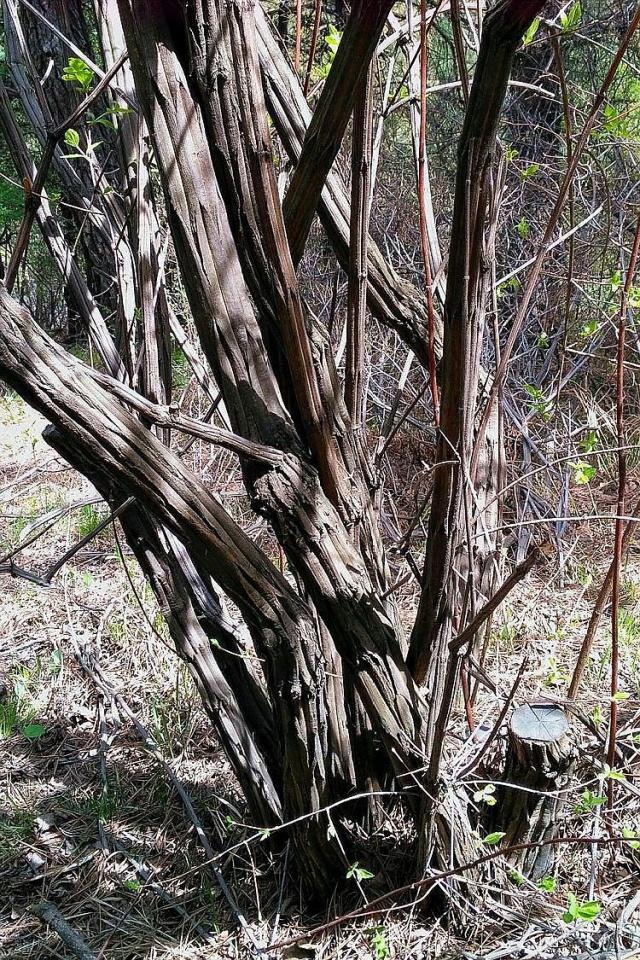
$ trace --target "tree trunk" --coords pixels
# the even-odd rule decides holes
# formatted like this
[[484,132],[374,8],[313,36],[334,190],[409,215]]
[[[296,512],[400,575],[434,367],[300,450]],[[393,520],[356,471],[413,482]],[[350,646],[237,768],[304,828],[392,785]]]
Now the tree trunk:
[[[246,254],[234,241],[214,170],[212,146],[208,142],[198,104],[194,102],[180,57],[184,50],[185,21],[181,17],[162,19],[144,1],[133,6],[120,2],[138,94],[147,117],[163,182],[176,250],[201,342],[221,388],[233,429],[246,438],[287,451],[275,468],[245,464],[246,485],[255,508],[267,517],[331,635],[341,657],[349,664],[372,725],[386,747],[392,769],[406,771],[422,761],[421,701],[405,667],[396,630],[341,519],[323,488],[279,394],[238,256]],[[260,212],[259,226],[277,236],[277,206]],[[283,279],[283,296],[295,300],[296,294]],[[232,4],[227,15],[248,16],[245,10]],[[210,23],[219,22],[214,4],[209,6]],[[270,190],[269,184],[254,178],[256,190]],[[287,269],[286,263],[277,265],[280,249],[271,261],[278,271]],[[255,143],[253,131],[246,130],[248,143]],[[294,317],[298,335],[307,335]],[[273,194],[258,201],[274,204]],[[316,377],[307,366],[301,376]]]
[[[445,308],[440,431],[426,550],[423,589],[411,638],[408,663],[417,682],[426,682],[428,703],[427,746],[429,761],[426,792],[434,797],[446,729],[459,677],[459,655],[448,649],[461,592],[457,571],[460,557],[466,553],[466,568],[473,571],[473,512],[472,479],[469,471],[473,450],[476,404],[494,246],[495,219],[488,215],[494,207],[493,165],[498,125],[514,55],[523,32],[544,4],[537,0],[523,8],[518,0],[500,0],[486,16],[469,102],[459,146]],[[431,834],[433,823],[430,801],[426,802],[425,833]],[[427,857],[433,842],[426,838]]]
[[[0,288],[0,375],[64,434],[65,445],[92,464],[99,463],[101,474],[118,476],[124,492],[149,506],[158,521],[179,536],[202,571],[215,578],[244,614],[259,657],[265,661],[266,678],[282,755],[283,811],[286,818],[307,817],[326,802],[326,705],[324,697],[324,660],[318,645],[312,614],[262,552],[246,536],[211,495],[149,431],[96,383],[96,374],[71,357],[39,331],[27,313]],[[312,881],[322,887],[334,884],[336,867],[342,868],[342,859],[327,837],[326,826],[314,818],[300,821],[293,832],[302,857],[314,866]]]
[[[105,313],[112,314],[118,309],[119,289],[118,276],[125,283],[129,274],[128,295],[133,304],[132,260],[117,237],[125,221],[114,197],[103,199],[106,185],[103,168],[115,143],[112,133],[107,127],[93,127],[91,140],[103,142],[97,153],[87,153],[87,160],[71,161],[64,155],[74,151],[57,148],[54,163],[63,185],[70,216],[85,256],[90,289]],[[63,80],[62,76],[70,55],[68,48],[41,20],[13,0],[5,0],[5,25],[9,74],[19,94],[23,108],[41,145],[45,144],[48,132],[63,123],[82,99],[83,94],[73,82]],[[34,0],[35,8],[82,49],[90,48],[82,1]],[[77,131],[80,137],[79,150],[86,151],[89,140],[84,126],[80,125]],[[103,97],[95,110],[99,116],[106,108],[106,101]],[[47,77],[41,89],[40,77]],[[133,316],[133,305],[128,314]]]

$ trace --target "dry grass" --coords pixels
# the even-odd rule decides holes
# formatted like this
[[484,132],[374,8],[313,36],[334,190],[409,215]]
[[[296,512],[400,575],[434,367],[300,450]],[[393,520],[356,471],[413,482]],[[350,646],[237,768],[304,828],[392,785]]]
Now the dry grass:
[[[4,575],[0,603],[0,785],[0,959],[70,957],[58,937],[28,910],[43,899],[52,901],[101,958],[218,958],[252,956],[251,938],[261,944],[295,935],[359,901],[333,902],[327,916],[315,916],[289,878],[285,855],[270,860],[251,828],[244,825],[242,800],[186,671],[168,645],[164,624],[134,562],[122,553],[110,527],[62,569],[50,589]],[[465,931],[411,909],[353,923],[314,938],[314,946],[283,955],[321,958],[498,957],[609,956],[617,943],[623,954],[640,944],[638,852],[627,845],[594,854],[588,846],[566,848],[556,865],[554,891],[541,891],[507,881],[507,894],[495,895],[488,877],[474,905],[457,903]],[[518,698],[562,697],[610,547],[598,547],[589,527],[560,575],[528,584],[511,598],[495,624],[484,667],[502,697],[508,690],[526,646],[531,664]],[[0,554],[23,540],[33,520],[62,505],[91,497],[89,485],[58,461],[39,438],[42,423],[11,394],[0,401]],[[623,627],[623,683],[630,697],[621,706],[625,780],[616,784],[615,829],[640,829],[640,806],[637,786],[640,683],[640,574],[632,557],[625,571]],[[565,806],[563,833],[581,836],[604,830],[601,806],[577,814],[574,809],[586,789],[601,790],[593,758],[601,756],[605,718],[593,729],[574,723],[581,760]],[[19,555],[20,566],[41,572],[96,521],[97,506],[63,514],[49,532]],[[205,860],[201,844],[168,775],[168,767],[187,790],[248,931],[239,926]],[[589,670],[581,706],[586,718],[607,714],[608,633],[603,627]],[[162,760],[155,757],[115,698],[84,671],[77,655],[86,650],[156,741]],[[564,924],[562,917],[569,893],[591,900],[590,883],[603,911],[594,923]],[[500,708],[497,696],[481,688],[476,719],[492,724]],[[451,753],[465,749],[462,717],[455,724]],[[484,786],[481,771],[465,787],[471,792]],[[409,612],[416,599],[408,587],[401,600]],[[237,482],[229,469],[226,475],[233,491]],[[200,468],[213,471],[215,464],[200,461]]]

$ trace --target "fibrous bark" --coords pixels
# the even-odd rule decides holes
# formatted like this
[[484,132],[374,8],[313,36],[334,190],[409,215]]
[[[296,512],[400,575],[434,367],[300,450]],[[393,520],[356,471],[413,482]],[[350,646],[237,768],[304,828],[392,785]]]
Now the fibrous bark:
[[[542,7],[544,0],[500,0],[487,15],[465,119],[458,146],[456,182],[444,316],[441,415],[421,598],[411,637],[408,663],[417,682],[426,682],[428,707],[427,748],[429,759],[426,788],[430,797],[435,796],[445,734],[457,687],[460,668],[459,654],[449,650],[454,618],[458,612],[461,592],[457,568],[461,557],[468,571],[473,571],[473,486],[469,468],[473,451],[480,367],[495,238],[495,218],[489,215],[494,196],[494,161],[497,145],[497,130],[514,56],[524,30]],[[425,804],[425,853],[429,857],[433,835],[432,800]],[[474,586],[469,574],[469,590]]]
[[[27,313],[0,288],[0,375],[62,432],[67,443],[91,463],[100,462],[101,472],[118,477],[124,491],[148,504],[157,520],[177,534],[201,569],[216,580],[240,608],[251,631],[257,654],[265,660],[267,681],[282,753],[283,808],[289,816],[312,812],[320,807],[326,786],[324,738],[326,711],[323,705],[324,665],[317,643],[312,615],[284,578],[175,455],[93,380],[89,368],[72,359],[37,328]],[[322,827],[315,821],[305,821],[297,832],[325,883],[331,879],[337,861]]]
[[[176,250],[201,342],[220,386],[234,431],[248,438],[287,451],[277,468],[245,468],[248,490],[256,509],[268,518],[333,639],[339,654],[352,667],[358,692],[395,769],[405,770],[421,762],[421,701],[404,665],[396,630],[341,519],[320,483],[319,471],[309,461],[278,387],[246,283],[214,165],[213,148],[183,67],[185,23],[181,17],[161,19],[149,1],[132,6],[120,0],[138,93],[147,117],[163,182]],[[232,5],[225,15],[247,17],[246,5]],[[217,23],[213,4],[210,23]]]
[[[374,241],[370,239],[367,252],[367,302],[372,313],[379,321],[395,330],[426,368],[428,364],[428,309],[425,297],[414,285],[400,277],[386,259]],[[256,25],[258,40],[258,49],[268,108],[276,129],[291,160],[297,164],[312,116],[299,83],[274,39],[266,16],[258,5],[256,9]],[[348,193],[335,167],[329,170],[318,203],[318,214],[342,268],[348,273],[350,244],[350,207]],[[436,351],[442,350],[441,324],[436,331]]]
[[307,131],[298,162],[284,200],[284,213],[292,260],[297,264],[301,259],[307,238],[327,177],[340,148],[345,131],[353,110],[356,93],[365,77],[379,39],[393,4],[393,0],[353,0],[342,37],[333,63]]

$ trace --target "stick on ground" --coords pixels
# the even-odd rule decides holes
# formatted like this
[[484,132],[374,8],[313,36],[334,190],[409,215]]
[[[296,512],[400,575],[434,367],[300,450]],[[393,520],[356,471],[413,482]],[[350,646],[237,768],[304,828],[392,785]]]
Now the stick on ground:
[[96,956],[84,939],[69,923],[54,904],[48,901],[42,901],[30,907],[30,912],[47,925],[55,932],[69,950],[80,960],[96,960]]

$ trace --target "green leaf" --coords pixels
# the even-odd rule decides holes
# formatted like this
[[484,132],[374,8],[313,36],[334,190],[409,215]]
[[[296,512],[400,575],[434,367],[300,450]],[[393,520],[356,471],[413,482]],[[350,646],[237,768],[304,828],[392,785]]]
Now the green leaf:
[[501,831],[497,831],[489,834],[485,836],[481,841],[486,845],[491,845],[489,846],[497,845],[506,834],[506,833]]
[[587,813],[606,802],[606,798],[587,789],[584,791],[578,804],[574,805],[574,812],[577,814],[582,814]]
[[594,335],[597,331],[599,327],[598,322],[594,317],[580,328],[579,334],[584,340]]
[[640,840],[637,832],[631,828],[625,827],[622,830],[622,836],[629,840],[628,846],[634,850],[640,849]]
[[134,893],[138,892],[141,888],[141,884],[137,880],[131,879],[125,879],[122,884],[125,889]]
[[548,892],[554,892],[556,888],[556,881],[555,877],[548,875],[543,878],[539,881],[537,885],[539,889]]
[[112,120],[105,115],[100,116],[100,117],[93,119],[87,121],[89,125],[97,125],[102,126],[115,131],[116,127]]
[[560,23],[562,28],[565,32],[576,28],[580,22],[582,17],[582,9],[580,0],[577,0],[566,13],[561,13],[560,18]]
[[82,92],[87,92],[90,88],[93,82],[94,74],[93,70],[80,58],[70,57],[66,66],[62,74],[62,80],[71,83]]
[[355,862],[349,869],[347,872],[346,877],[350,879],[353,878],[360,881],[373,878],[374,874],[368,870],[362,867],[360,867],[358,862]]
[[576,920],[590,921],[596,918],[600,912],[600,905],[595,901],[579,902],[573,894],[569,894],[567,909],[563,915],[563,919],[566,923],[570,923]]
[[536,174],[540,168],[540,163],[530,163],[524,170],[520,172],[520,177],[524,180],[528,179]]
[[45,728],[42,724],[32,723],[34,724],[29,724],[23,727],[21,732],[28,740],[36,740],[43,736],[45,732]]
[[525,33],[523,39],[523,46],[528,46],[533,40],[539,28],[541,23],[540,18],[536,17],[533,21]]
[[611,697],[612,702],[616,703],[620,703],[625,701],[630,698],[630,694],[628,692],[618,691]]
[[578,444],[583,453],[592,453],[598,448],[598,430],[590,430],[585,438]]
[[73,128],[69,128],[65,133],[64,138],[65,143],[69,146],[74,148],[78,148],[80,143],[80,136],[78,132]]
[[518,234],[523,240],[528,238],[530,230],[529,225],[525,217],[522,217],[518,223],[517,228]]
[[565,923],[569,923],[575,920],[577,916],[578,904],[576,897],[570,892],[568,899],[567,909],[563,915],[563,919]]
[[604,764],[602,773],[598,777],[603,780],[624,781],[626,778],[624,773],[620,771],[610,768],[608,764]]
[[597,472],[596,467],[586,461],[581,460],[572,464],[573,476],[574,483],[578,485],[586,485],[594,478]]
[[333,55],[336,53],[342,37],[342,32],[336,28],[334,24],[329,24],[325,37],[325,43]]
[[578,904],[577,915],[578,919],[588,921],[594,919],[599,915],[601,908],[597,901],[590,901]]
[[545,421],[549,419],[553,409],[553,405],[551,401],[547,399],[543,391],[539,388],[532,384],[524,384],[525,390],[531,398],[531,404],[536,413]]
[[374,956],[378,960],[386,960],[390,955],[385,929],[383,925],[380,925],[367,932],[371,933],[371,944]]

